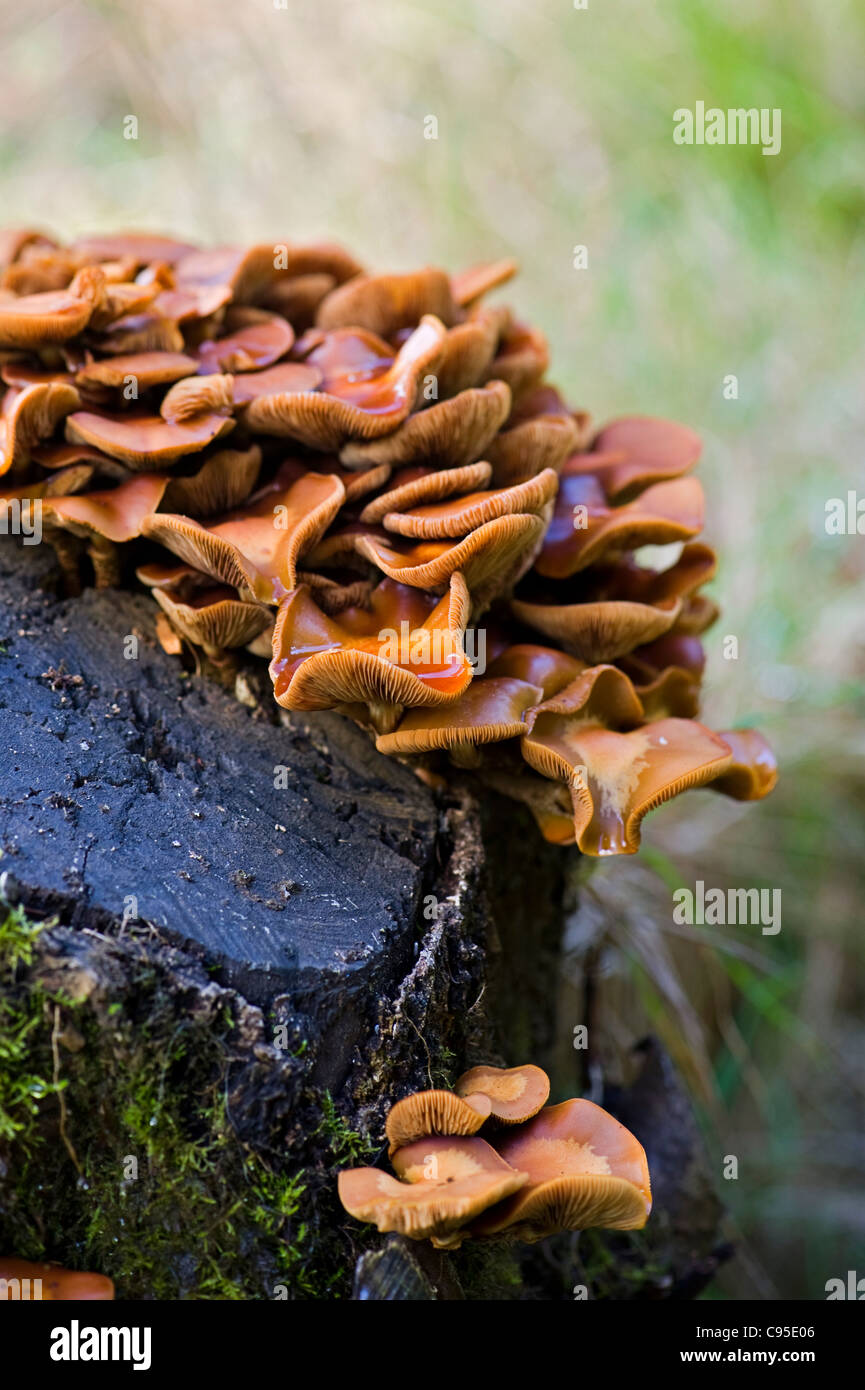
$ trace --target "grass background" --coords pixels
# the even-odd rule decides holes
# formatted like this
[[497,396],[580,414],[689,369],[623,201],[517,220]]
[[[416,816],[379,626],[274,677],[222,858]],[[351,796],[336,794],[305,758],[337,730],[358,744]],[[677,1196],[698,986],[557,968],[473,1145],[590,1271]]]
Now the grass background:
[[[640,902],[634,937],[611,943],[606,975],[626,981],[690,1075],[704,1107],[709,1151],[740,1157],[740,1180],[723,1185],[743,1238],[743,1253],[716,1287],[715,1295],[822,1297],[825,1280],[865,1266],[863,1067],[863,708],[865,537],[826,537],[825,500],[865,486],[862,377],[865,312],[865,10],[853,0],[814,1],[593,0],[581,11],[568,0],[288,0],[282,10],[271,0],[28,0],[0,7],[2,221],[43,224],[63,235],[136,224],[209,240],[336,237],[376,267],[452,266],[513,253],[523,271],[508,297],[550,335],[556,384],[598,418],[639,410],[684,419],[703,433],[708,539],[721,549],[721,621],[708,635],[708,724],[759,723],[771,736],[785,769],[781,786],[768,803],[745,809],[698,792],[651,818],[640,863],[602,865],[598,890]],[[708,884],[782,888],[783,929],[772,939],[747,928],[723,928],[718,941],[671,931],[670,887],[702,877]],[[695,104],[782,108],[783,150],[769,159],[756,147],[678,147],[672,142],[673,110]],[[722,637],[738,636],[739,660],[723,660]],[[739,400],[723,399],[724,377],[738,376]],[[138,117],[139,139],[123,139],[125,116]],[[588,247],[588,269],[573,269],[574,246]],[[438,119],[438,140],[424,140],[425,117]]]

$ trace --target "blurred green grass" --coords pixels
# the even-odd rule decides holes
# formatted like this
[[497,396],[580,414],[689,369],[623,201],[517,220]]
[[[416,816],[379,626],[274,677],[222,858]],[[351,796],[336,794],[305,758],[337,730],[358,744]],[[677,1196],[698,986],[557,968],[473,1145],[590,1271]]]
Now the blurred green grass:
[[[429,261],[456,267],[508,253],[521,260],[522,275],[507,297],[551,337],[554,381],[598,418],[637,410],[684,419],[703,433],[708,538],[719,547],[721,622],[707,635],[709,724],[760,723],[775,741],[785,772],[769,802],[743,810],[702,793],[663,810],[648,825],[645,842],[679,880],[782,887],[785,925],[778,939],[759,941],[769,973],[724,952],[726,1031],[704,1017],[730,1149],[746,1156],[751,1178],[726,1194],[757,1257],[782,1293],[813,1298],[864,1224],[854,1198],[863,1167],[862,1058],[863,718],[865,539],[824,535],[825,499],[864,487],[862,370],[865,317],[865,10],[859,3],[767,0],[590,3],[577,12],[568,0],[292,1],[281,11],[269,0],[33,1],[1,11],[0,161],[4,222],[44,223],[62,235],[135,224],[212,240],[329,236],[350,243],[372,266],[402,268]],[[774,159],[754,147],[679,147],[672,142],[673,110],[695,104],[782,108],[783,146]],[[733,1295],[754,1288],[740,1264],[723,1285]],[[723,635],[739,637],[739,659],[723,660]],[[123,140],[123,116],[138,116],[139,140]],[[572,268],[576,244],[588,247],[588,269]],[[738,376],[739,399],[724,400],[723,381]],[[438,118],[438,140],[422,138],[427,115]]]

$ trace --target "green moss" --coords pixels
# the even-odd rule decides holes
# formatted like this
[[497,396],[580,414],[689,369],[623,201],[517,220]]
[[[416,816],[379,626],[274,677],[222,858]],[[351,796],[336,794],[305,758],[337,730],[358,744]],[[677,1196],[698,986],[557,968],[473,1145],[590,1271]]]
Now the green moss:
[[[283,1152],[254,1153],[240,1142],[231,1123],[225,1092],[234,1039],[234,1023],[227,1010],[205,1023],[179,1012],[177,1001],[162,993],[158,972],[144,962],[135,984],[135,1018],[126,1003],[112,1002],[99,1021],[87,1002],[76,1004],[46,992],[32,972],[41,927],[4,905],[0,918],[0,1170],[0,1228],[3,1247],[26,1258],[54,1257],[71,1267],[96,1269],[112,1276],[121,1297],[137,1299],[253,1299],[337,1297],[349,1291],[347,1241],[328,1219],[332,1171],[317,1164],[306,1171]],[[346,1125],[327,1096],[322,1121],[334,1159],[354,1161],[365,1153],[365,1141]]]
[[344,1117],[338,1113],[335,1103],[329,1091],[325,1090],[321,1098],[321,1109],[322,1119],[314,1134],[324,1136],[333,1156],[335,1168],[368,1164],[374,1161],[377,1153],[377,1147],[369,1137],[351,1129]]

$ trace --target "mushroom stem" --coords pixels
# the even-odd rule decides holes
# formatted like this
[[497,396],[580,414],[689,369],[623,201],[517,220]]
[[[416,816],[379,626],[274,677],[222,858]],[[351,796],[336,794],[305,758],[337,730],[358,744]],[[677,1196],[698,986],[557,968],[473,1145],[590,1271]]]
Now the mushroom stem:
[[120,549],[115,543],[100,536],[95,536],[88,542],[87,551],[93,567],[95,588],[99,589],[119,587],[121,580]]
[[80,555],[82,547],[80,542],[68,533],[59,529],[52,530],[48,538],[56,556],[63,578],[64,589],[68,595],[74,597],[80,595],[82,587],[79,566]]
[[403,714],[403,705],[374,701],[370,701],[368,706],[370,721],[377,734],[392,733],[397,726]]
[[455,766],[469,770],[479,768],[482,759],[480,749],[473,743],[457,743],[449,749],[450,760]]

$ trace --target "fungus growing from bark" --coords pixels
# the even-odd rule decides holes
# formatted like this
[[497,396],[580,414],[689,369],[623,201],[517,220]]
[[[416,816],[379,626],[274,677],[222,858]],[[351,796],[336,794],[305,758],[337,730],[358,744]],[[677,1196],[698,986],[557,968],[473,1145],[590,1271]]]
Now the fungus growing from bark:
[[442,1089],[410,1094],[391,1108],[386,1121],[386,1133],[391,1157],[398,1150],[426,1136],[468,1136],[476,1133],[491,1113],[492,1103],[488,1095],[472,1092],[457,1094]]
[[[699,457],[699,438],[685,426],[645,416],[622,417],[598,429],[545,378],[550,354],[542,333],[484,297],[511,278],[515,265],[502,259],[451,276],[436,266],[398,275],[369,273],[339,246],[280,242],[206,249],[152,234],[122,233],[62,245],[36,230],[0,234],[0,465],[7,505],[37,504],[71,589],[80,584],[80,551],[89,549],[97,584],[119,582],[122,550],[160,607],[163,637],[217,653],[240,644],[269,659],[275,699],[286,710],[337,709],[369,729],[381,752],[403,759],[436,785],[455,763],[486,786],[526,803],[547,839],[594,855],[635,851],[645,813],[689,786],[707,785],[744,800],[766,795],[776,780],[775,760],[754,730],[716,734],[697,723],[704,658],[700,637],[719,612],[704,587],[714,578],[715,556],[696,537],[703,523],[703,491],[690,472]],[[647,545],[679,548],[650,568],[640,551]]]
[[649,1171],[644,1149],[635,1136],[602,1108],[585,1099],[574,1099],[541,1110],[533,1119],[496,1139],[497,1150],[510,1166],[528,1174],[528,1180],[518,1192],[485,1214],[474,1224],[472,1235],[492,1237],[506,1234],[532,1243],[562,1230],[580,1230],[594,1227],[629,1230],[645,1227],[652,1205]]
[[371,1167],[341,1171],[338,1176],[339,1197],[345,1209],[358,1220],[374,1223],[381,1232],[397,1232],[416,1240],[429,1238],[437,1248],[457,1249],[465,1237],[465,1227],[482,1212],[518,1190],[527,1181],[527,1174],[513,1169],[485,1140],[475,1137],[444,1137],[430,1136],[396,1151],[392,1159],[398,1178]]
[[[547,1075],[538,1067],[528,1064],[508,1069],[485,1065],[473,1067],[459,1078],[454,1091],[435,1090],[408,1095],[391,1108],[386,1122],[389,1156],[398,1181],[378,1168],[353,1169],[338,1174],[339,1197],[345,1209],[357,1219],[374,1223],[381,1232],[396,1231],[417,1240],[429,1238],[437,1248],[457,1249],[466,1238],[539,1240],[558,1231],[598,1226],[609,1229],[637,1229],[644,1226],[651,1210],[651,1189],[646,1155],[638,1139],[606,1111],[588,1100],[574,1099],[547,1108],[550,1085]],[[485,1125],[486,1139],[476,1134]]]

